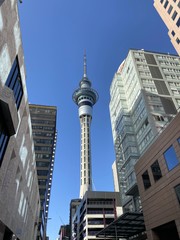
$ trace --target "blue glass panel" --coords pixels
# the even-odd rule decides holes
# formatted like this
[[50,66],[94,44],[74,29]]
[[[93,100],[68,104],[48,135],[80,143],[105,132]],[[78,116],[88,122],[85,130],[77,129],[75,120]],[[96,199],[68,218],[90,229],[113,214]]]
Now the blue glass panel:
[[17,110],[19,108],[23,93],[23,88],[21,80],[20,71],[17,57],[14,62],[8,77],[6,82],[6,86],[13,90],[15,101],[17,106]]
[[178,159],[175,151],[172,145],[164,154],[164,158],[165,158],[168,169],[169,170],[171,170],[179,164],[179,159]]
[[6,135],[2,133],[0,135],[0,165],[1,165],[4,155],[8,142],[9,141],[9,137]]
[[8,76],[8,78],[5,85],[9,87],[11,80],[15,70],[17,67],[17,60],[16,58],[12,66],[12,67]]

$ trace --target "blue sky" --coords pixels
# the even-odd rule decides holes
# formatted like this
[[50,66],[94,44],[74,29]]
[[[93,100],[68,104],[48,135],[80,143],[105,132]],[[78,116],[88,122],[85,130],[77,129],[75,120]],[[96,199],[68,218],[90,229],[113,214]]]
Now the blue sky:
[[35,1],[31,0],[28,1],[24,0],[22,4],[19,4],[19,8],[22,37],[25,59],[29,102],[33,104],[52,105],[57,106],[58,110],[57,126],[58,134],[54,173],[49,215],[48,228],[48,232],[50,240],[54,240],[57,238],[60,225],[69,223],[69,206],[71,199],[79,197],[79,173],[80,151],[80,127],[77,107],[72,100],[72,95],[83,75],[83,54],[85,48],[87,55],[87,70],[88,76],[92,83],[93,88],[97,90],[99,94],[99,100],[94,107],[93,114],[93,118],[91,130],[93,175],[94,189],[100,191],[113,191],[113,182],[111,166],[115,158],[109,113],[109,104],[110,98],[109,89],[114,74],[123,60],[127,55],[129,49],[133,48],[149,50],[167,53],[175,53],[168,36],[166,27],[157,13],[153,6],[153,1],[137,0],[42,0]]

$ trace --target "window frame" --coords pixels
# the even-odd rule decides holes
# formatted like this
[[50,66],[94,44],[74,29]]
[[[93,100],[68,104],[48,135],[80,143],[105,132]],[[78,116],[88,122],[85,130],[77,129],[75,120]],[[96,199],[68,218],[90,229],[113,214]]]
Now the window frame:
[[[161,168],[160,168],[158,160],[157,160],[151,165],[151,169],[154,180],[156,182],[163,177],[162,176]],[[160,174],[159,177],[156,173],[158,172],[156,171],[153,171],[153,168],[156,168],[157,171],[157,167],[158,169]],[[156,163],[156,167],[155,165]]]
[[19,64],[18,57],[16,56],[10,71],[6,81],[5,85],[13,91],[15,101],[17,108],[18,109],[19,109],[22,98],[24,93],[23,90],[23,86],[21,76]]
[[[151,183],[148,171],[147,169],[142,175],[142,179],[144,187],[145,190],[149,189],[151,187]],[[148,181],[148,185],[147,182],[146,181]]]
[[[173,145],[171,145],[170,147],[169,145],[169,149],[168,147],[164,153],[163,152],[164,160],[165,160],[168,171],[169,171],[173,170],[176,166],[180,164],[180,162],[179,158],[178,158],[175,150]],[[174,157],[173,162],[174,160],[177,161],[173,163],[172,160],[172,158],[171,158],[171,162],[168,158],[170,156],[165,156],[166,153],[171,154],[171,156],[172,157],[172,153],[173,155],[173,159]],[[174,152],[168,153],[168,152],[171,148],[173,151]],[[172,166],[172,162],[173,164]]]
[[[177,199],[180,205],[180,184],[179,184],[174,187],[174,189]],[[179,189],[177,190],[177,188]],[[178,192],[179,191],[179,192]]]

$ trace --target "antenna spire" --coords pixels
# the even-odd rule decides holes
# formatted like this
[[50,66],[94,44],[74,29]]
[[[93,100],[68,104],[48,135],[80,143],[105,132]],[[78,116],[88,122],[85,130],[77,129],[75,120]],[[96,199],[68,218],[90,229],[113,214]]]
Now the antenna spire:
[[83,75],[86,79],[87,75],[87,67],[86,54],[86,50],[84,50],[84,75]]

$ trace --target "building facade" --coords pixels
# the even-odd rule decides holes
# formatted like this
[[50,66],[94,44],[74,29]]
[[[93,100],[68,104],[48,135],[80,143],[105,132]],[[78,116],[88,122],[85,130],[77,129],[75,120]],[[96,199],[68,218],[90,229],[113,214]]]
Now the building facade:
[[45,239],[46,235],[46,229],[48,217],[48,213],[50,198],[52,182],[53,173],[55,156],[56,140],[57,137],[56,124],[57,109],[53,106],[49,106],[37,105],[29,104],[31,118],[32,126],[32,131],[34,143],[35,153],[36,164],[38,179],[39,190],[41,203],[41,209],[39,217],[39,222],[38,229],[37,240]]
[[40,207],[40,202],[37,177],[32,130],[29,109],[26,85],[24,60],[18,14],[17,5],[17,1],[7,1],[0,1],[0,86],[0,239],[4,240],[9,239],[30,240],[35,239],[37,230],[37,223]]
[[171,122],[167,127],[159,136],[156,140],[142,156],[139,160],[135,167],[137,178],[138,186],[141,198],[146,229],[148,240],[170,240],[168,239],[179,240],[180,238],[180,123],[180,112]]
[[[119,193],[111,192],[86,191],[86,192],[73,218],[73,226],[71,234],[72,238],[70,239],[79,240],[88,240],[97,239],[96,237],[97,233],[112,222],[122,213],[121,211],[119,197]],[[103,238],[97,238],[100,239],[105,239]]]
[[154,0],[154,6],[162,19],[166,25],[168,29],[168,34],[173,45],[179,55],[180,55],[180,1],[178,0]]
[[79,84],[79,88],[73,93],[73,100],[78,106],[80,123],[81,125],[81,150],[80,179],[80,198],[83,198],[83,196],[86,192],[87,191],[91,191],[92,189],[92,174],[91,157],[90,126],[91,128],[92,113],[93,105],[97,102],[98,98],[98,94],[95,90],[91,88],[91,83],[87,76],[86,54],[85,56],[84,54],[84,74],[82,79]]
[[70,213],[69,218],[70,234],[70,239],[73,239],[72,234],[72,230],[74,227],[73,219],[75,214],[76,214],[76,212],[81,202],[81,199],[72,199],[70,203]]
[[179,110],[180,104],[180,82],[180,60],[179,56],[139,50],[130,50],[125,60],[120,66],[111,83],[110,92],[111,97],[110,102],[110,113],[113,137],[116,156],[116,161],[119,177],[119,184],[121,200],[124,211],[141,211],[141,204],[137,184],[134,168],[134,166],[140,157],[159,134],[175,116]]
[[70,225],[63,225],[60,227],[59,234],[59,239],[57,240],[69,240],[70,238]]

